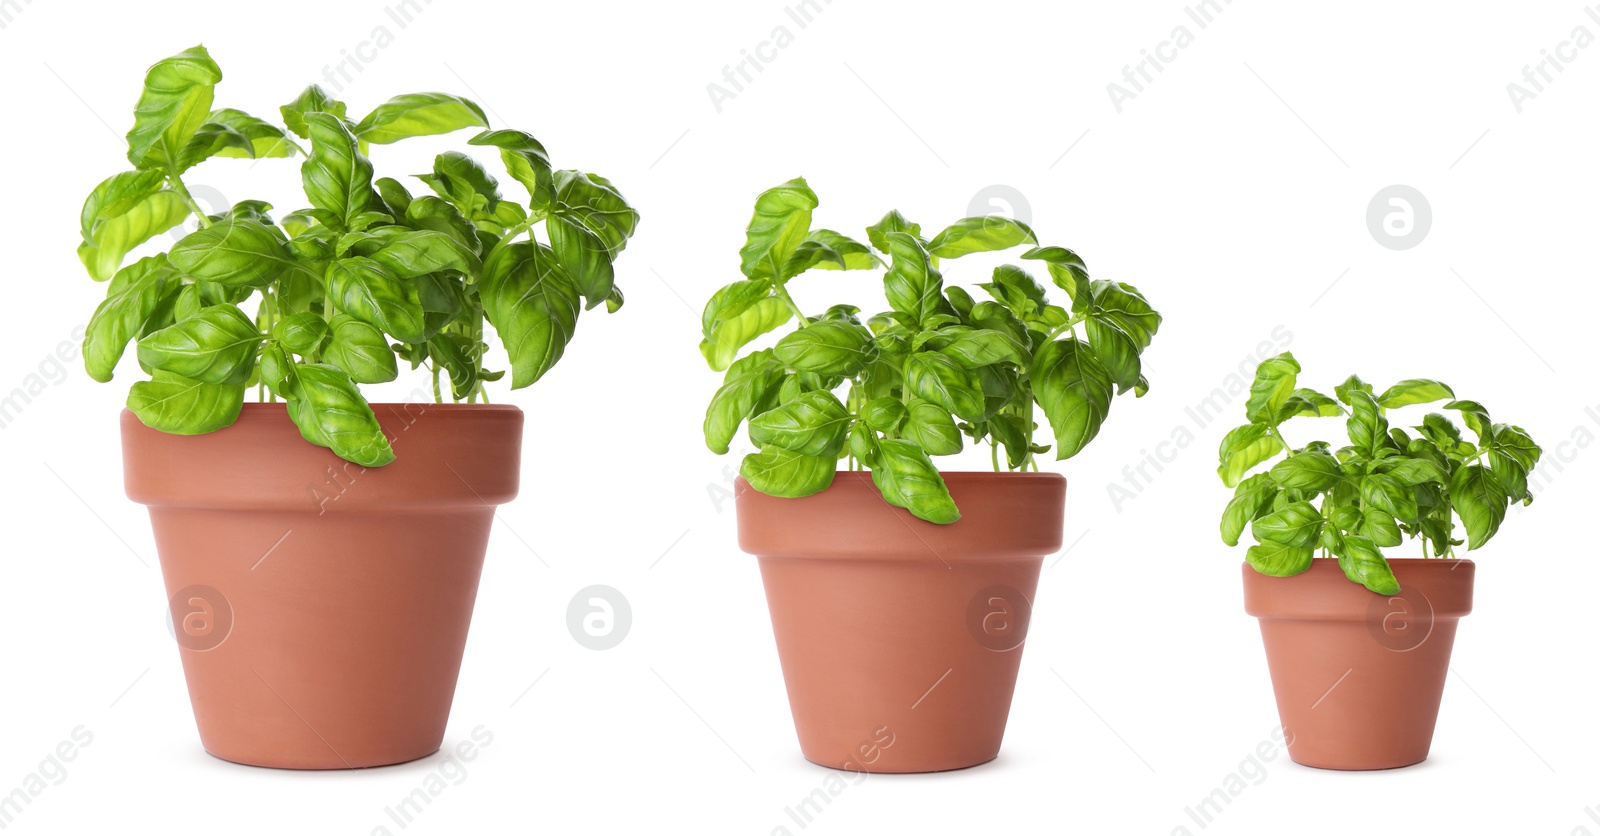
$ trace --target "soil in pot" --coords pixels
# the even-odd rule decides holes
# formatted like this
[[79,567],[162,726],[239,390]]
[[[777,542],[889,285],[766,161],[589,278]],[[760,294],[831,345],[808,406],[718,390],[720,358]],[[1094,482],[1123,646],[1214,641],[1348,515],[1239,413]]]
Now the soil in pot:
[[775,498],[757,492],[741,479],[736,490],[741,549],[758,557],[793,717],[804,757],[823,766],[865,772],[925,772],[964,768],[987,762],[999,754],[1043,559],[1061,547],[1066,480],[1058,474],[944,473],[944,477],[963,518],[949,525],[929,524],[885,502],[865,472],[840,472],[828,490],[800,499]]
[[246,404],[236,424],[208,435],[178,436],[151,430],[126,410],[121,417],[127,494],[149,510],[200,740],[207,751],[226,760],[261,766],[308,769],[369,767],[413,760],[436,751],[442,741],[459,670],[495,506],[510,501],[517,492],[523,414],[507,405],[373,404],[398,458],[385,467],[364,469],[304,440],[281,404]]
[[1246,611],[1259,619],[1275,694],[1291,758],[1304,765],[1329,769],[1366,770],[1402,767],[1423,761],[1429,753],[1459,619],[1470,612],[1475,566],[1471,560],[1389,559],[1402,591],[1393,596],[1377,595],[1348,580],[1333,559],[1317,559],[1306,573],[1287,578],[1264,577],[1246,563],[1243,568]]

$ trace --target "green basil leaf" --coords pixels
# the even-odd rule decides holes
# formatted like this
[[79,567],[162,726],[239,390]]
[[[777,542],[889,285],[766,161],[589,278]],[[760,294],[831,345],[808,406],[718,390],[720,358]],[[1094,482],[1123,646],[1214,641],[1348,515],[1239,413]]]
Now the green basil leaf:
[[800,393],[795,399],[750,419],[750,437],[755,444],[762,447],[775,446],[800,454],[835,459],[844,447],[852,417],[834,395],[826,390]]
[[308,312],[302,312],[282,318],[273,326],[272,337],[287,349],[301,355],[320,351],[330,335],[330,330],[326,321],[316,314]]
[[1450,387],[1440,382],[1426,379],[1408,379],[1395,384],[1377,397],[1378,404],[1387,409],[1432,402],[1445,399],[1454,399],[1454,394]]
[[554,173],[555,200],[553,213],[576,220],[603,242],[612,261],[616,260],[638,227],[639,215],[610,181],[600,175],[570,170],[562,170]]
[[1257,540],[1263,542],[1274,542],[1296,547],[1313,547],[1318,541],[1325,521],[1319,511],[1307,501],[1292,502],[1254,521],[1251,526],[1252,532]]
[[916,400],[910,405],[909,414],[902,434],[905,439],[916,444],[931,456],[954,455],[963,449],[962,436],[949,412],[943,408],[924,401]]
[[881,432],[896,432],[907,416],[907,410],[901,401],[892,397],[879,397],[868,402],[861,408],[861,419],[873,430]]
[[1149,304],[1136,287],[1126,283],[1096,281],[1091,283],[1092,300],[1088,313],[1091,319],[1109,322],[1127,334],[1136,345],[1139,353],[1148,348],[1163,319]]
[[1510,497],[1505,487],[1492,470],[1481,465],[1471,464],[1459,468],[1452,478],[1449,488],[1450,503],[1465,525],[1469,551],[1479,548],[1496,534],[1505,517]]
[[831,486],[836,470],[836,459],[832,457],[810,456],[778,447],[772,447],[744,457],[739,472],[757,491],[776,497],[794,498],[812,495]]
[[1332,487],[1342,476],[1338,460],[1328,453],[1319,451],[1308,451],[1295,454],[1274,466],[1269,473],[1272,479],[1283,488],[1320,492]]
[[[106,281],[118,272],[126,255],[142,243],[182,223],[190,211],[180,195],[171,191],[155,191],[134,202],[118,214],[99,218],[93,227],[91,235],[77,249],[78,256],[92,278],[97,281]],[[92,195],[89,201],[93,202],[97,199]],[[85,213],[90,210],[86,202]]]
[[1267,513],[1279,491],[1278,485],[1269,475],[1262,473],[1244,479],[1238,486],[1224,511],[1221,526],[1222,540],[1229,546],[1236,546],[1242,533],[1250,523]]
[[241,384],[210,384],[187,379],[169,372],[156,370],[151,381],[135,382],[128,393],[127,406],[147,426],[163,432],[186,435],[207,433],[231,425],[237,418],[243,403],[245,386]]
[[355,126],[354,133],[359,139],[372,144],[387,144],[408,138],[444,134],[471,126],[488,127],[488,121],[481,107],[466,99],[443,93],[426,92],[399,95],[373,110]]
[[1431,460],[1419,458],[1410,458],[1399,461],[1385,472],[1400,484],[1409,487],[1432,481],[1441,485],[1448,483],[1449,477],[1440,465]]
[[1257,368],[1246,405],[1246,417],[1253,423],[1270,423],[1295,391],[1296,376],[1302,368],[1289,351],[1261,362]]
[[[990,282],[979,284],[992,298],[1020,317],[1039,315],[1048,307],[1044,289],[1031,275],[1021,268],[1014,265],[1004,264],[995,268]],[[972,309],[970,303],[966,309]]]
[[311,139],[310,127],[305,117],[313,113],[328,113],[342,121],[346,115],[346,108],[345,104],[332,98],[319,86],[311,84],[294,101],[279,108],[285,124],[295,135],[305,139]]
[[875,462],[870,462],[872,478],[884,497],[890,504],[906,509],[920,519],[939,524],[947,524],[959,520],[960,514],[942,478],[924,451],[912,442],[894,439],[883,439],[878,442]]
[[781,273],[791,277],[811,269],[842,270],[872,269],[883,265],[882,261],[873,253],[869,247],[831,230],[820,229],[812,231],[799,245]]
[[782,369],[769,349],[754,353],[735,362],[729,367],[723,383],[709,404],[704,421],[703,430],[708,448],[720,455],[726,454],[740,424],[748,418],[782,377]]
[[546,226],[551,248],[557,260],[576,283],[586,302],[585,309],[592,309],[606,300],[615,285],[614,269],[606,243],[576,220],[560,214],[547,218]]
[[351,231],[356,228],[356,218],[374,207],[376,195],[372,187],[373,164],[359,151],[358,142],[342,119],[332,114],[319,112],[303,114],[312,148],[301,168],[303,188],[312,205],[322,213],[318,220],[341,231]]
[[1314,550],[1307,546],[1296,546],[1275,542],[1269,542],[1249,547],[1246,554],[1246,560],[1255,569],[1262,574],[1275,577],[1289,577],[1302,573],[1311,567],[1314,557]]
[[1027,349],[1009,333],[997,330],[964,328],[956,329],[947,328],[942,331],[952,337],[937,350],[942,354],[950,357],[965,368],[974,369],[999,363],[1009,363],[1021,366],[1027,365]]
[[[733,299],[731,294],[720,301],[737,303],[713,313],[712,308],[720,302],[717,296],[707,305],[706,314],[710,322],[706,338],[700,345],[701,352],[712,369],[720,371],[729,367],[742,347],[758,337],[775,329],[788,322],[792,315],[790,308],[779,298],[764,295],[747,303]],[[734,294],[752,293],[755,282],[740,282]],[[760,293],[767,294],[768,288],[761,288]],[[739,311],[730,315],[731,310]]]
[[916,397],[936,405],[968,421],[981,421],[986,411],[981,382],[973,370],[966,368],[947,355],[930,352],[912,354],[906,361],[903,370],[905,387]]
[[474,277],[481,271],[482,266],[476,254],[456,237],[447,233],[434,230],[417,230],[394,226],[387,226],[346,236],[360,239],[360,243],[350,250],[356,254],[367,257],[398,278],[409,279],[428,274],[446,271]]
[[80,213],[81,234],[84,242],[92,244],[95,239],[95,231],[101,222],[125,214],[163,188],[166,179],[162,171],[129,171],[116,174],[101,182],[86,199]]
[[928,244],[928,252],[936,258],[955,258],[971,253],[1003,250],[1023,244],[1037,245],[1036,235],[1025,223],[999,215],[963,218],[937,234]]
[[823,320],[786,335],[773,347],[776,357],[786,365],[797,370],[827,376],[855,376],[872,357],[871,335],[861,326],[838,320]]
[[1141,378],[1140,348],[1134,338],[1109,319],[1092,316],[1085,323],[1089,346],[1107,370],[1112,380],[1117,386],[1119,395],[1139,385]]
[[1342,383],[1335,387],[1335,393],[1338,399],[1347,405],[1351,405],[1351,393],[1359,391],[1371,395],[1373,391],[1371,385],[1366,383],[1359,377],[1355,375],[1351,375]]
[[1248,424],[1233,429],[1224,437],[1219,450],[1220,464],[1217,471],[1224,484],[1231,488],[1236,487],[1245,474],[1257,465],[1269,459],[1284,449],[1281,440],[1263,424]]
[[373,259],[362,257],[351,257],[332,262],[327,271],[327,290],[337,309],[373,326],[403,342],[421,342],[425,332],[424,314],[415,284],[398,278]]
[[1085,342],[1069,338],[1050,342],[1036,352],[1029,375],[1033,385],[1034,397],[1043,409],[1052,427],[1057,444],[1057,460],[1064,459],[1077,454],[1097,435],[1108,413],[1113,395],[1110,374]]
[[1461,413],[1463,422],[1477,435],[1480,445],[1488,444],[1491,439],[1491,422],[1486,409],[1478,402],[1467,400],[1455,400],[1445,404],[1444,408],[1456,410]]
[[868,227],[866,231],[869,243],[873,248],[882,253],[887,254],[891,252],[888,242],[888,234],[899,232],[907,233],[917,240],[922,242],[920,225],[911,222],[896,210],[891,210],[875,224]]
[[274,228],[246,218],[236,218],[221,221],[194,231],[174,245],[168,255],[171,264],[184,274],[201,281],[215,282],[230,287],[261,287],[267,285],[287,269],[297,267],[288,249]]
[[1381,414],[1379,405],[1370,393],[1358,389],[1348,392],[1352,412],[1346,422],[1351,444],[1368,456],[1374,454],[1389,441],[1388,431],[1389,427],[1387,419]]
[[476,227],[449,202],[433,196],[423,196],[415,199],[407,206],[405,224],[413,229],[437,231],[449,235],[469,250],[478,252],[481,242]]
[[1344,538],[1344,550],[1338,557],[1340,567],[1349,579],[1364,586],[1371,591],[1383,595],[1392,595],[1400,592],[1400,586],[1387,562],[1375,544],[1366,536],[1350,535]]
[[579,298],[577,286],[566,274],[548,248],[529,242],[517,242],[502,248],[485,266],[480,288],[485,313],[498,332],[511,358],[513,389],[523,388],[535,382],[559,361],[573,335],[579,313]]
[[342,459],[367,467],[377,467],[393,462],[394,452],[370,406],[347,374],[338,368],[323,364],[297,364],[294,368],[298,382],[293,397],[288,402],[289,416],[299,428],[303,437],[314,444],[328,448]]
[[942,275],[932,264],[927,252],[913,235],[905,232],[892,232],[884,235],[891,259],[891,264],[883,279],[885,291],[892,308],[926,327],[931,325],[931,318],[940,314],[953,314],[953,310],[942,294]]
[[337,315],[329,323],[329,337],[322,359],[346,373],[357,383],[381,383],[394,380],[398,373],[395,357],[382,331],[375,326],[347,315]]
[[1281,423],[1293,417],[1304,415],[1319,417],[1332,417],[1344,415],[1345,411],[1337,400],[1307,388],[1295,388],[1278,412],[1276,418],[1276,423]]
[[1036,247],[1022,254],[1023,259],[1044,261],[1054,283],[1068,294],[1073,314],[1089,311],[1093,301],[1093,291],[1087,269],[1083,259],[1070,249],[1059,247]]
[[1418,517],[1418,510],[1413,490],[1389,475],[1373,473],[1363,478],[1361,485],[1361,500],[1365,506],[1378,509],[1405,522],[1414,522]]
[[457,151],[448,151],[436,156],[432,173],[416,176],[426,183],[440,196],[446,199],[468,218],[476,220],[492,216],[502,199],[496,179],[474,158]]
[[547,209],[553,204],[555,195],[553,170],[547,151],[539,141],[527,133],[513,130],[492,130],[483,132],[469,140],[469,144],[477,146],[491,146],[499,148],[502,160],[509,174],[526,188],[530,195],[530,206],[536,209]]
[[1376,508],[1367,508],[1362,513],[1358,534],[1369,539],[1376,545],[1381,547],[1398,546],[1402,541],[1402,534],[1394,517],[1383,511]]
[[458,401],[465,398],[472,392],[478,381],[479,358],[474,356],[476,347],[469,339],[457,334],[440,334],[428,340],[428,350],[435,364],[446,369],[450,377],[453,397]]
[[86,327],[82,350],[85,367],[90,377],[100,382],[110,381],[129,341],[141,332],[147,320],[179,286],[178,274],[169,265],[164,254],[140,260],[119,271],[109,284],[105,300],[98,306]]
[[142,93],[135,110],[135,122],[127,137],[129,147],[128,160],[141,169],[177,167],[185,146],[206,121],[212,105],[215,85],[223,78],[221,71],[203,46],[197,46],[154,64],[147,72]]
[[812,212],[818,206],[818,199],[803,178],[795,178],[779,186],[767,190],[758,196],[751,221],[747,227],[745,244],[740,252],[742,274],[751,279],[767,279],[781,283],[791,277],[784,272],[801,244],[809,236]]
[[254,322],[234,305],[215,305],[203,308],[193,316],[148,335],[139,341],[137,352],[141,363],[147,367],[168,372],[199,383],[241,385],[248,381],[255,366],[255,360],[263,339]]

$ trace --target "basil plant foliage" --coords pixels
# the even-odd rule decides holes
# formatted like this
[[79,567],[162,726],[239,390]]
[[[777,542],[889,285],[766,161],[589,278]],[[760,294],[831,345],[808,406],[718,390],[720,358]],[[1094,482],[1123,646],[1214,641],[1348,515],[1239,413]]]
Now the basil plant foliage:
[[[346,116],[346,106],[313,85],[280,110],[286,130],[235,109],[213,109],[214,88],[223,74],[203,47],[195,47],[150,67],[127,140],[131,168],[97,185],[83,206],[81,259],[92,278],[110,285],[87,327],[82,353],[88,373],[107,382],[131,341],[148,379],[133,384],[126,404],[148,426],[171,433],[202,434],[233,424],[250,386],[265,400],[283,400],[304,438],[362,466],[386,465],[395,456],[358,384],[395,380],[398,360],[432,370],[434,399],[442,402],[441,374],[454,401],[488,401],[483,385],[506,374],[485,367],[484,321],[492,324],[509,355],[513,389],[535,383],[562,357],[582,310],[623,304],[612,266],[636,228],[639,216],[605,177],[555,168],[536,138],[516,130],[490,130],[482,108],[468,100],[441,93],[399,95],[356,122]],[[209,216],[197,205],[183,179],[193,166],[211,158],[300,158],[305,206],[274,220],[268,203],[247,199]],[[469,128],[482,128],[467,145],[498,153],[507,172],[527,193],[527,203],[502,195],[496,180],[474,157],[456,150],[437,155],[432,171],[415,176],[432,193],[415,196],[395,178],[375,178],[369,147]],[[192,217],[199,227],[163,253],[123,264],[132,249]],[[533,234],[541,221],[547,242]],[[254,314],[241,307],[254,298]]]
[[[1406,379],[1379,393],[1355,375],[1335,387],[1336,399],[1296,385],[1300,366],[1289,352],[1260,363],[1246,405],[1247,424],[1231,430],[1221,443],[1219,475],[1236,492],[1223,513],[1220,536],[1227,545],[1236,546],[1247,527],[1257,542],[1247,550],[1246,561],[1264,575],[1288,577],[1308,570],[1317,554],[1335,557],[1347,578],[1378,594],[1394,594],[1401,589],[1381,549],[1400,545],[1406,536],[1420,541],[1423,557],[1453,557],[1464,541],[1469,551],[1481,547],[1497,533],[1511,502],[1532,503],[1528,480],[1542,452],[1522,427],[1492,421],[1480,403],[1456,399],[1451,387],[1434,380]],[[1297,416],[1344,417],[1349,443],[1335,450],[1328,442],[1314,441],[1295,448],[1285,438],[1281,425]],[[1429,412],[1412,432],[1390,425],[1386,410],[1440,401],[1473,431],[1477,442],[1465,439],[1459,427],[1442,412]],[[1454,515],[1461,519],[1467,540],[1455,539]],[[1281,456],[1268,470],[1248,475],[1255,467]]]
[[[1035,402],[1042,408],[1054,431],[1057,460],[1076,455],[1099,433],[1115,394],[1147,391],[1140,361],[1162,319],[1131,285],[1090,278],[1081,257],[1063,247],[1041,247],[1027,224],[998,216],[966,218],[925,239],[919,226],[893,210],[865,231],[868,245],[811,224],[819,199],[803,179],[795,179],[760,194],[740,257],[744,278],[718,290],[703,309],[701,350],[711,369],[727,373],[706,412],[703,435],[710,450],[723,455],[743,423],[757,451],[744,457],[739,472],[758,491],[780,497],[803,497],[829,488],[842,461],[851,470],[866,468],[888,502],[932,523],[951,523],[961,516],[930,457],[958,454],[966,443],[988,444],[995,469],[1038,470],[1034,457],[1051,449],[1033,441]],[[809,317],[796,306],[787,284],[809,270],[880,270],[890,310],[862,320],[858,307],[841,304]],[[943,285],[941,260],[1022,247],[1021,261],[1044,269],[1069,300],[1070,308],[1050,304],[1040,283],[1022,265],[1002,265],[980,287],[989,298],[979,302],[961,287]],[[753,339],[793,323],[773,347],[739,354]]]

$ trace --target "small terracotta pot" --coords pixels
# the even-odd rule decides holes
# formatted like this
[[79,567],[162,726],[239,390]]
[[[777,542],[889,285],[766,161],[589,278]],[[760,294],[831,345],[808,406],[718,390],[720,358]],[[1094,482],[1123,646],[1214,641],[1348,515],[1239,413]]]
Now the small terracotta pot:
[[1402,767],[1422,762],[1429,752],[1459,618],[1470,613],[1475,566],[1471,560],[1389,559],[1402,591],[1394,596],[1377,595],[1348,580],[1333,559],[1316,559],[1309,571],[1289,578],[1265,577],[1246,564],[1243,568],[1245,610],[1258,618],[1290,757],[1300,764],[1329,769],[1366,770]]
[[236,424],[210,434],[179,437],[150,429],[128,410],[121,417],[127,495],[149,511],[200,739],[207,752],[230,761],[260,766],[307,769],[369,767],[413,760],[438,750],[445,732],[495,507],[517,493],[523,414],[514,406],[494,405],[374,404],[374,410],[398,457],[387,467],[364,469],[304,440],[281,404],[246,404]]
[[742,550],[758,556],[791,708],[804,757],[823,766],[865,772],[930,772],[975,766],[995,758],[1001,746],[1043,557],[1060,549],[1066,480],[1058,474],[944,473],[944,478],[963,518],[947,526],[925,522],[884,501],[866,472],[841,472],[827,491],[797,500],[761,495],[741,479],[737,487],[739,540]]

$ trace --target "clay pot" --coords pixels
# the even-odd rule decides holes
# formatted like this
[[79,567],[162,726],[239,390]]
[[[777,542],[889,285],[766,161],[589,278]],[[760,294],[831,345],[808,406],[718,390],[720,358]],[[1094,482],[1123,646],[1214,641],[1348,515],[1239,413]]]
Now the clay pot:
[[523,414],[507,405],[373,404],[398,457],[391,465],[366,470],[304,440],[281,404],[246,404],[236,424],[213,433],[193,436],[170,435],[146,427],[128,410],[121,417],[127,495],[148,508],[201,744],[214,756],[250,765],[306,769],[369,767],[413,760],[438,750],[445,732],[495,507],[517,493]]
[[1418,764],[1428,756],[1459,618],[1470,613],[1475,566],[1471,560],[1423,559],[1389,559],[1402,591],[1394,596],[1377,595],[1348,580],[1333,559],[1316,559],[1309,571],[1289,578],[1265,577],[1246,564],[1243,568],[1245,610],[1259,619],[1272,680],[1291,759],[1308,766],[1348,770],[1384,769]]
[[963,518],[947,526],[925,522],[884,501],[866,472],[840,472],[829,489],[804,499],[773,498],[737,482],[739,547],[758,556],[785,681],[802,752],[807,759],[823,766],[865,772],[927,772],[969,767],[995,759],[1001,745],[1043,558],[1061,547],[1066,480],[1058,474],[944,473],[944,477]]

